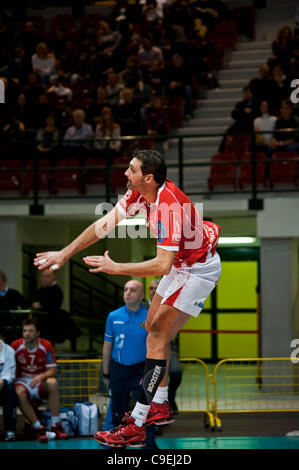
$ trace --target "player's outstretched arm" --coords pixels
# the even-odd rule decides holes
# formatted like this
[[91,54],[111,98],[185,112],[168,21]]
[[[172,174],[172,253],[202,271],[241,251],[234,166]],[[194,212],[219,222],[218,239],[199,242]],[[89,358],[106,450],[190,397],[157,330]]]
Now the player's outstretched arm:
[[86,264],[95,268],[88,271],[95,273],[102,272],[110,274],[117,274],[142,277],[164,275],[169,273],[173,263],[176,253],[172,251],[167,251],[157,247],[157,254],[155,258],[139,263],[118,263],[113,261],[109,256],[109,252],[107,250],[104,256],[88,256],[83,259]]
[[124,217],[120,213],[116,207],[100,219],[89,226],[73,241],[67,246],[59,251],[53,251],[41,253],[37,253],[33,264],[40,270],[48,268],[52,270],[61,268],[69,258],[93,244],[107,235]]

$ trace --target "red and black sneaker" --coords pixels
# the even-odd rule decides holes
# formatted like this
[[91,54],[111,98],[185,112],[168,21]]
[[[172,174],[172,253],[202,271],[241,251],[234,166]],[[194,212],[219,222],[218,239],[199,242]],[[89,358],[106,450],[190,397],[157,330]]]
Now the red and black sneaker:
[[46,431],[46,427],[44,426],[39,426],[37,430],[36,431],[36,437],[37,441],[41,442],[42,443],[47,443],[48,441],[48,437]]
[[140,427],[135,424],[135,419],[131,417],[126,413],[123,419],[121,424],[116,428],[109,431],[100,431],[94,434],[94,438],[100,443],[107,446],[114,447],[143,447],[146,442],[146,432],[144,426]]
[[156,424],[158,426],[169,424],[174,422],[173,414],[172,410],[167,401],[166,401],[162,404],[152,402],[147,417],[145,424],[147,426],[152,424]]
[[67,433],[63,432],[62,426],[60,422],[58,423],[56,423],[56,425],[51,427],[51,432],[54,432],[56,435],[56,439],[61,439],[61,440],[70,438],[69,437],[69,435]]

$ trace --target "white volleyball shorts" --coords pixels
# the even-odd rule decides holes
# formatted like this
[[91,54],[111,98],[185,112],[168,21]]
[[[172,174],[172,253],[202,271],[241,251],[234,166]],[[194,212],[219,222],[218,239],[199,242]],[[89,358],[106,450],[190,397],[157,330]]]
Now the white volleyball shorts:
[[186,266],[177,268],[173,265],[169,274],[163,277],[158,286],[156,293],[163,297],[161,303],[172,306],[192,316],[197,317],[200,313],[204,306],[204,303],[217,284],[221,273],[221,262],[217,251],[213,257],[209,254],[206,261],[202,263],[197,262],[190,266]]
[[38,384],[32,388],[30,386],[31,380],[32,382],[33,377],[30,378],[28,377],[17,378],[14,384],[16,388],[19,385],[21,385],[26,389],[28,398],[29,401],[33,400],[37,400],[41,401],[45,403],[47,402],[47,394],[45,390],[43,389],[42,382]]

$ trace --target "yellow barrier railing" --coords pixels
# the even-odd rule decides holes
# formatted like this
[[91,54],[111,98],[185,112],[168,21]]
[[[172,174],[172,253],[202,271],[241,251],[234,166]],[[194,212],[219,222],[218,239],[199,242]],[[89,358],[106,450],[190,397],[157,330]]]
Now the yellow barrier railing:
[[267,412],[288,412],[299,411],[299,372],[298,367],[290,361],[290,358],[231,358],[222,360],[215,366],[212,380],[214,387],[214,400],[213,409],[215,420],[216,428],[221,430],[221,422],[217,413]]
[[[76,401],[90,401],[98,404],[101,410],[110,403],[108,395],[99,393],[99,385],[102,359],[96,359],[94,360],[58,360],[58,379],[60,391],[61,406],[73,406]],[[183,377],[182,382],[178,389],[176,399],[180,411],[189,412],[204,412],[204,425],[214,427],[214,414],[210,412],[209,371],[207,366],[202,360],[194,358],[185,358],[180,360],[183,370]]]

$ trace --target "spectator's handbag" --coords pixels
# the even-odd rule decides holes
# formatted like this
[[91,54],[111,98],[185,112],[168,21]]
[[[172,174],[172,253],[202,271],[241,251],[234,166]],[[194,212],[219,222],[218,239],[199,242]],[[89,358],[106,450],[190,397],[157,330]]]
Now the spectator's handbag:
[[78,427],[78,436],[87,436],[92,435],[97,432],[99,426],[98,423],[99,415],[99,411],[97,405],[89,402],[76,402],[73,409],[77,419]]

